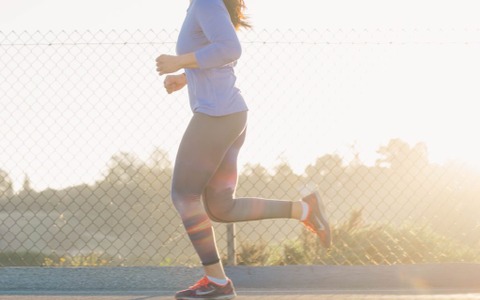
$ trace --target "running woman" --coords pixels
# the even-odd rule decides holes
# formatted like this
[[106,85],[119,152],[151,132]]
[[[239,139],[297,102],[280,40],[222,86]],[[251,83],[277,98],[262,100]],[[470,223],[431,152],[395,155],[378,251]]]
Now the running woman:
[[219,256],[211,221],[224,223],[279,218],[291,218],[300,220],[310,231],[316,233],[325,247],[329,247],[331,243],[330,227],[326,217],[324,205],[316,192],[297,201],[293,201],[253,198],[234,198],[237,181],[237,157],[245,139],[246,133],[248,108],[240,91],[236,86],[236,76],[233,69],[241,55],[242,49],[236,33],[237,29],[250,27],[243,14],[245,7],[244,0],[191,0],[179,35],[176,48],[177,55],[160,55],[156,60],[157,72],[161,75],[172,74],[184,68],[184,73],[175,75],[167,75],[164,80],[164,86],[168,95],[187,86],[190,104],[193,115],[181,141],[175,162],[172,181],[171,198],[182,220],[187,233],[203,265],[205,276],[194,285],[175,294],[175,299],[233,299],[236,295],[232,282],[226,275]]

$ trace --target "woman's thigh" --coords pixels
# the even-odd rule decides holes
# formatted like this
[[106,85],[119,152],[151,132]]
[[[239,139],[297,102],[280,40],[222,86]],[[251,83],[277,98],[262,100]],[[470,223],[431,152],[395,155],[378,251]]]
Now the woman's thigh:
[[247,115],[246,111],[226,116],[218,117],[213,117],[198,113],[194,114],[185,132],[180,145],[175,162],[172,186],[172,193],[187,196],[199,197],[221,164],[228,151],[234,143],[243,132],[246,126]]

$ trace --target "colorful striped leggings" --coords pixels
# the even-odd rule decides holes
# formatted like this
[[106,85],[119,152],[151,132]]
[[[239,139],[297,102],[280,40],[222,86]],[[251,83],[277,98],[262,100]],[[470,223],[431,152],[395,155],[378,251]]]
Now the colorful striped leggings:
[[207,266],[220,262],[211,221],[226,223],[232,222],[291,217],[291,201],[274,200],[258,198],[234,198],[237,181],[237,157],[245,139],[247,118],[247,112],[241,112],[225,116],[214,117],[199,113],[194,114],[187,128],[179,147],[175,163],[172,184],[171,196],[175,207],[179,213],[191,241],[203,265]]

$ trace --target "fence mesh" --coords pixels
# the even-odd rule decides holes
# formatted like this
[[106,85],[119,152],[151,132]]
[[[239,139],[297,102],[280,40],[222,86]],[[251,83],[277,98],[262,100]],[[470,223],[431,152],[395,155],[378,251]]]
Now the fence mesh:
[[[237,195],[296,200],[309,191],[317,189],[325,199],[333,226],[334,247],[328,251],[322,249],[316,239],[294,220],[272,220],[235,224],[236,263],[257,265],[312,264],[379,264],[480,261],[480,170],[474,166],[479,113],[473,108],[478,97],[480,35],[478,30],[440,30],[370,30],[252,31],[240,33],[244,51],[237,67],[238,83],[250,107],[249,135],[241,154]],[[163,89],[163,80],[155,73],[155,58],[161,53],[174,53],[177,31],[119,31],[75,32],[0,32],[0,266],[197,265],[198,261],[169,198],[172,162],[183,131],[191,115],[185,90],[168,96]],[[224,224],[215,224],[220,251],[225,259],[233,245]],[[459,149],[455,160],[445,161],[441,155]]]

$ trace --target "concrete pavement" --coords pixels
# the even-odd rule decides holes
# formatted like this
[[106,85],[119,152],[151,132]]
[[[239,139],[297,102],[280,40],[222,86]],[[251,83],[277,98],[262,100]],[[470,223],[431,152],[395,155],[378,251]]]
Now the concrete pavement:
[[[326,299],[331,300],[429,300],[480,300],[480,294],[470,293],[450,293],[446,292],[431,294],[423,294],[405,293],[392,291],[374,292],[366,293],[363,291],[352,291],[347,293],[339,291],[322,292],[322,291],[303,293],[291,293],[287,291],[271,291],[265,290],[261,291],[243,290],[239,290],[238,297],[234,300],[289,300],[293,299],[310,300],[322,300]],[[167,292],[154,292],[134,293],[126,295],[125,293],[85,293],[80,294],[76,293],[46,294],[37,293],[21,294],[0,294],[0,300],[28,300],[32,299],[37,300],[120,300],[173,300],[173,293]]]
[[[233,280],[239,295],[238,300],[271,299],[438,299],[480,299],[480,264],[426,264],[420,265],[371,266],[312,266],[226,267],[227,274]],[[171,299],[174,291],[185,288],[193,283],[202,276],[202,270],[198,268],[174,267],[157,267],[105,268],[0,268],[0,299],[16,300],[33,299],[98,299],[106,300],[117,299],[162,299]]]

